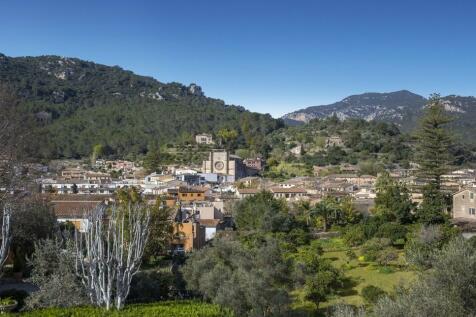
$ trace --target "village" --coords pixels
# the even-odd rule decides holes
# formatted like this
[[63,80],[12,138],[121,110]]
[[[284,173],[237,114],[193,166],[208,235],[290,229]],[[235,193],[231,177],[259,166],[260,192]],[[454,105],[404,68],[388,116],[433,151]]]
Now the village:
[[[372,214],[376,192],[377,176],[361,174],[357,165],[343,164],[337,166],[338,173],[328,173],[336,170],[336,166],[314,166],[314,176],[296,177],[281,181],[261,177],[267,163],[261,157],[241,158],[222,149],[211,149],[206,160],[199,166],[168,165],[163,167],[162,172],[148,174],[139,162],[98,159],[91,165],[68,161],[63,163],[56,172],[50,172],[46,166],[41,167],[41,176],[37,180],[41,193],[52,205],[59,222],[71,222],[82,232],[87,226],[88,212],[101,203],[110,203],[114,201],[116,191],[120,189],[135,188],[151,203],[159,199],[168,207],[174,210],[175,231],[174,239],[171,243],[171,252],[189,252],[201,248],[220,231],[233,230],[234,224],[230,209],[235,202],[263,191],[271,192],[274,198],[283,199],[290,204],[306,201],[317,203],[326,197],[333,197],[339,200],[345,197],[350,197],[356,210],[366,217]],[[445,190],[453,194],[453,209],[447,211],[452,216],[454,224],[460,227],[470,235],[476,218],[476,201],[474,197],[476,190],[476,171],[472,169],[459,169],[442,176],[442,185]],[[387,171],[395,181],[405,184],[411,190],[411,200],[417,204],[421,202],[422,196],[419,185],[423,183],[417,176],[418,165],[413,163],[410,169],[399,168]],[[215,145],[212,136],[208,134],[200,134],[195,137],[196,144]],[[334,138],[331,142],[341,142]]]

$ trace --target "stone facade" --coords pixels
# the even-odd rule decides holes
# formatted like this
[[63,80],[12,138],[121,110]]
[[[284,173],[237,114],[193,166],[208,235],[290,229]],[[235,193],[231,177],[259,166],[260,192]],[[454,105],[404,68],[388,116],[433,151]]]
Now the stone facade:
[[476,188],[469,189],[465,189],[458,192],[453,195],[453,218],[467,218],[476,220]]
[[241,178],[246,176],[246,168],[241,159],[237,156],[231,155],[226,151],[213,151],[209,153],[209,158],[207,161],[203,161],[202,168],[203,173],[211,173],[223,175],[227,176],[227,181],[234,181]]

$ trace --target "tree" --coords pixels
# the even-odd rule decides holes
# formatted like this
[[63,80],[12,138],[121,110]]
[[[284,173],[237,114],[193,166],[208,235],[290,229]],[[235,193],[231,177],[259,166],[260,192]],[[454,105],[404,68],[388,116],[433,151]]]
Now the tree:
[[332,264],[329,260],[321,257],[323,252],[322,249],[318,243],[314,242],[309,245],[299,247],[296,253],[292,255],[294,267],[294,282],[303,290],[305,298],[313,302],[318,309],[320,303],[325,300],[342,286],[343,278],[340,272]]
[[149,149],[143,161],[143,165],[146,170],[150,173],[154,172],[158,172],[160,169],[160,163],[161,165],[160,158],[160,150],[158,146],[154,144]]
[[453,238],[442,250],[436,252],[433,262],[433,269],[420,276],[407,290],[401,290],[392,298],[386,297],[378,301],[374,309],[375,315],[392,317],[405,316],[411,317],[430,316],[439,317],[450,316],[454,317],[473,316],[476,309],[476,290],[474,286],[476,279],[476,249],[462,237]]
[[90,299],[93,304],[105,307],[108,311],[113,304],[117,309],[121,309],[129,293],[132,278],[137,272],[140,266],[149,231],[150,212],[148,208],[138,204],[129,203],[125,209],[114,205],[109,208],[104,205],[95,208],[88,217],[88,222],[85,232],[76,236],[76,272],[80,277]]
[[95,144],[92,150],[91,157],[91,166],[93,166],[96,164],[96,160],[103,154],[104,150],[104,148],[102,144]]
[[329,228],[331,224],[334,220],[338,219],[338,207],[336,204],[335,200],[331,197],[326,197],[325,199],[319,202],[315,205],[315,215],[321,218],[323,222],[323,231],[326,232]]
[[448,217],[446,211],[449,205],[448,199],[444,193],[439,189],[436,183],[433,182],[426,185],[423,189],[423,199],[420,205],[416,210],[416,216],[419,222],[427,225],[432,224],[440,224],[446,222]]
[[225,148],[229,150],[233,148],[235,140],[238,138],[238,133],[237,131],[233,129],[223,128],[218,131],[217,135],[220,141],[220,145],[225,145]]
[[157,199],[156,203],[152,208],[151,206],[150,230],[149,235],[144,252],[144,260],[150,263],[155,260],[161,255],[163,255],[166,251],[172,238],[174,230],[173,221],[173,209],[163,205],[161,200]]
[[292,285],[290,269],[291,265],[290,260],[285,260],[278,242],[272,239],[265,239],[259,247],[250,249],[244,247],[237,241],[233,240],[215,239],[212,244],[196,252],[192,253],[182,270],[188,289],[199,293],[205,298],[221,306],[229,308],[234,311],[235,316],[251,317],[266,316],[287,316],[290,302],[288,287]]
[[50,238],[54,236],[56,232],[57,224],[56,217],[53,211],[47,203],[38,198],[32,198],[15,203],[15,211],[12,215],[11,223],[12,237],[11,247],[14,258],[14,268],[15,272],[22,272],[26,267],[26,258],[32,254],[35,248],[35,242],[44,239]]
[[35,250],[29,259],[28,264],[32,268],[30,282],[40,289],[32,293],[26,300],[26,307],[29,309],[36,309],[50,307],[67,307],[85,305],[88,303],[87,295],[75,273],[74,244],[72,240],[47,239],[35,242]]
[[355,224],[359,222],[362,218],[362,214],[356,210],[352,197],[348,196],[347,196],[340,200],[338,207],[340,210],[340,223],[344,225],[353,224]]
[[413,210],[415,206],[411,199],[410,194],[406,186],[393,180],[387,172],[383,172],[378,178],[376,184],[376,188],[377,194],[376,194],[374,211],[377,215],[381,215],[388,220],[393,221],[395,220],[402,224],[412,223],[413,218]]
[[0,272],[3,267],[7,259],[10,247],[11,241],[12,236],[10,228],[10,223],[12,211],[12,207],[8,204],[3,207],[2,220],[1,238],[0,247]]
[[417,146],[416,159],[420,166],[420,176],[424,178],[430,183],[434,183],[439,191],[441,184],[441,176],[447,172],[452,161],[450,149],[452,139],[447,129],[447,125],[452,122],[452,118],[447,115],[445,111],[444,106],[439,95],[435,94],[431,96],[421,121],[419,129],[416,135],[417,141]]

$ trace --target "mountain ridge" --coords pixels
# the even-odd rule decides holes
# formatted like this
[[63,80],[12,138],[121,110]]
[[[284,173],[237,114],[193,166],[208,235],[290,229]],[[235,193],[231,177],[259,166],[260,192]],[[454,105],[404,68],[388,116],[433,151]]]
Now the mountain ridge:
[[215,134],[221,129],[227,128],[239,131],[238,145],[247,145],[252,135],[256,135],[252,145],[256,151],[261,151],[262,142],[266,134],[283,126],[282,120],[272,118],[270,114],[262,114],[248,111],[243,106],[227,105],[223,100],[207,97],[200,86],[193,83],[187,86],[176,82],[164,83],[152,77],[141,76],[117,66],[108,66],[75,58],[47,55],[36,57],[10,57],[0,54],[0,84],[6,87],[21,99],[21,109],[36,117],[38,124],[37,131],[46,133],[46,140],[38,149],[42,157],[53,158],[76,158],[88,156],[91,152],[94,145],[101,144],[111,155],[121,157],[142,155],[148,151],[152,144],[164,144],[179,142],[192,143],[194,134],[205,132]]
[[[357,118],[369,121],[373,120],[389,122],[395,124],[405,131],[412,131],[416,126],[428,99],[420,95],[414,93],[408,90],[400,90],[398,91],[383,93],[376,93],[374,92],[352,95],[345,98],[340,101],[330,104],[317,106],[312,106],[294,111],[284,115],[282,118],[288,125],[296,125],[306,123],[313,119],[334,116],[334,115],[341,119],[350,118]],[[472,96],[449,95],[442,98],[446,111],[454,115],[455,119],[453,126],[461,133],[463,127],[467,127],[472,120],[476,120],[476,98]],[[476,133],[476,128],[471,128],[471,133]]]

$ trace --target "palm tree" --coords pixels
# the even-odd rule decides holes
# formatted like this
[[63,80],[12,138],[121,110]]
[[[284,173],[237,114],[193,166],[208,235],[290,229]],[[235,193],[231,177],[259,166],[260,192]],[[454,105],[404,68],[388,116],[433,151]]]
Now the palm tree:
[[338,218],[338,209],[335,203],[334,199],[330,198],[331,197],[327,197],[315,205],[314,210],[314,214],[322,218],[322,219],[324,223],[323,227],[323,231],[326,232],[328,229],[330,222],[331,218],[334,218],[334,220]]

